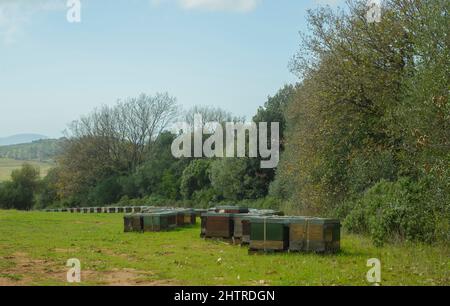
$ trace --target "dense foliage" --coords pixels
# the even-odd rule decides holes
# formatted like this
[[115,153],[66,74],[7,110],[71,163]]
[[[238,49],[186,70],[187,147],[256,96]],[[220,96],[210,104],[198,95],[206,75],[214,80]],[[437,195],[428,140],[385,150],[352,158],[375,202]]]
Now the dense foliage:
[[430,241],[449,233],[450,179],[449,173],[450,149],[450,106],[448,102],[449,79],[450,73],[448,39],[449,18],[448,14],[449,2],[444,0],[430,1],[386,0],[381,23],[368,23],[366,19],[367,9],[362,1],[351,1],[348,10],[335,12],[325,8],[310,12],[311,35],[304,37],[302,48],[293,61],[291,68],[303,78],[294,100],[286,112],[288,128],[286,150],[279,168],[276,182],[272,186],[273,194],[290,202],[290,206],[304,213],[342,215],[349,230],[370,233],[379,244],[395,235],[408,240],[416,239]]
[[9,209],[13,208],[23,210],[29,210],[35,205],[34,196],[39,187],[39,169],[36,168],[28,164],[24,164],[21,169],[12,171],[11,180],[0,185],[0,208]]

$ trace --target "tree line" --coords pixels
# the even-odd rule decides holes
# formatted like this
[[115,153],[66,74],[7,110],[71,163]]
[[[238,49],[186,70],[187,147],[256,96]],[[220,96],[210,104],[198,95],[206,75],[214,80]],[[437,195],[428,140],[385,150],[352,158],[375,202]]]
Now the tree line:
[[[169,150],[176,135],[167,132],[170,123],[181,116],[192,123],[194,113],[200,113],[209,121],[239,121],[244,120],[218,108],[198,106],[181,115],[175,99],[168,94],[145,95],[119,102],[113,107],[103,107],[69,125],[62,153],[57,160],[58,164],[36,187],[31,205],[38,207],[57,206],[99,206],[117,203],[125,205],[142,204],[199,206],[205,207],[221,203],[239,203],[259,207],[280,208],[292,213],[340,217],[347,231],[370,235],[376,244],[381,245],[388,239],[429,241],[450,241],[450,106],[448,102],[449,80],[448,0],[425,1],[385,0],[381,22],[370,23],[367,19],[366,1],[349,1],[345,9],[335,10],[325,7],[309,11],[308,20],[310,31],[302,36],[300,49],[290,63],[290,68],[299,78],[299,82],[282,88],[255,112],[254,122],[280,122],[281,158],[278,169],[260,169],[260,160],[251,158],[229,158],[219,159],[187,158],[175,159]],[[0,188],[0,203],[13,203],[6,195],[19,185],[20,177],[17,172],[12,181]],[[31,171],[24,168],[24,176]]]

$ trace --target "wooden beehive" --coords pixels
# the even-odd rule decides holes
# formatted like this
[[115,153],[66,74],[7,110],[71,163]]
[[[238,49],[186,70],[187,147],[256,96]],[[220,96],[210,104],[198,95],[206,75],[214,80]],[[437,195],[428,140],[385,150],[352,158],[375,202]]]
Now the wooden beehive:
[[107,209],[108,213],[116,213],[117,212],[117,208],[115,207],[108,207]]
[[196,217],[202,217],[200,216],[204,213],[207,213],[207,209],[194,209],[194,210]]
[[126,214],[124,217],[124,232],[142,232],[143,230],[143,219],[141,214]]
[[292,251],[298,251],[326,253],[332,253],[340,251],[340,221],[335,219],[296,217],[290,220],[289,229],[289,249]]
[[164,211],[163,212],[147,213],[142,214],[143,222],[143,230],[146,232],[153,232],[166,231],[175,228],[177,225],[177,212]]
[[207,218],[203,213],[200,217],[201,221],[201,230],[200,237],[203,238],[205,237],[206,233],[206,222]]
[[185,216],[184,210],[176,210],[176,214],[177,226],[181,227],[185,225],[184,218],[184,214]]
[[205,232],[205,238],[217,238],[232,239],[234,230],[233,221],[233,214],[229,213],[208,213],[201,215],[206,217]]
[[180,226],[184,226],[191,225],[196,223],[196,215],[194,210],[192,209],[178,209],[177,211],[176,209],[177,215],[177,225]]
[[[249,220],[254,217],[255,217],[259,216],[253,213],[255,212],[248,214],[234,214],[233,219],[233,224],[234,228],[233,232],[233,236],[237,243],[238,242],[242,242],[244,234],[244,222]],[[250,235],[249,229],[248,231],[248,235]]]
[[247,245],[250,244],[251,238],[250,240],[251,234],[251,219],[249,218],[247,219],[243,219],[242,222],[242,233],[241,244]]
[[256,217],[250,219],[250,250],[257,251],[282,251],[287,250],[289,242],[289,233],[288,222],[286,218],[278,217]]

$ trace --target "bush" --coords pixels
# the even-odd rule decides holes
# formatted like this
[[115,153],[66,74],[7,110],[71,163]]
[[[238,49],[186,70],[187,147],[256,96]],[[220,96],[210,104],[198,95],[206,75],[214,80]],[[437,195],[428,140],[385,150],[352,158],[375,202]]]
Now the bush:
[[211,161],[206,159],[197,159],[192,161],[191,161],[189,165],[184,169],[181,180],[181,184],[180,188],[181,194],[185,200],[191,199],[194,193],[203,189],[208,188],[211,184],[209,176],[210,176],[210,167]]
[[438,221],[441,214],[436,210],[433,202],[427,200],[427,196],[429,193],[429,184],[424,180],[417,182],[407,178],[402,178],[395,182],[381,181],[368,190],[361,198],[346,205],[350,207],[350,212],[344,221],[344,227],[351,232],[360,233],[369,233],[375,245],[381,246],[389,239],[398,239],[402,241],[415,241],[432,242],[436,240],[436,231],[439,226]]
[[90,192],[88,197],[89,205],[95,205],[102,206],[114,203],[118,201],[122,192],[122,189],[116,177],[111,177],[102,181],[95,186]]
[[39,169],[28,164],[24,164],[21,169],[15,170],[13,171],[11,176],[12,180],[5,183],[0,190],[0,207],[6,209],[29,210],[32,208],[35,202],[35,192],[37,191],[39,183]]

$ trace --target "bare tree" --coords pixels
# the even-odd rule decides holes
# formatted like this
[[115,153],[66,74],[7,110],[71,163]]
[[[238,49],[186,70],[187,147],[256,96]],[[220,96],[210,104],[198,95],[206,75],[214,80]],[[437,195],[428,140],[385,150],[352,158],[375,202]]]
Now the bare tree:
[[185,119],[188,124],[192,126],[194,125],[194,116],[197,114],[201,114],[203,121],[203,125],[209,122],[216,122],[220,123],[229,122],[245,122],[245,117],[239,117],[235,116],[231,113],[218,107],[205,106],[197,105],[189,109],[185,114]]
[[67,139],[64,149],[64,153],[60,161],[64,168],[74,174],[73,179],[84,185],[90,180],[94,181],[101,176],[113,174],[129,173],[145,161],[157,136],[174,121],[178,114],[176,100],[167,93],[159,93],[154,96],[142,94],[138,97],[120,101],[114,106],[103,106],[89,114],[71,123],[66,134]]

